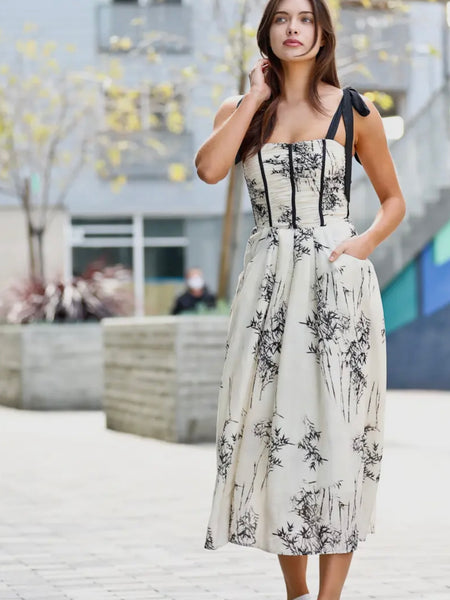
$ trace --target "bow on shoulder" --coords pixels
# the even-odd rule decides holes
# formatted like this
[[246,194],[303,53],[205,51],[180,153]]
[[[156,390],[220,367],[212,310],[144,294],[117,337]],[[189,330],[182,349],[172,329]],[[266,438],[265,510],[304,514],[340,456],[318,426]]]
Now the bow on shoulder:
[[358,112],[362,116],[366,116],[370,114],[370,110],[364,101],[359,93],[355,88],[349,86],[346,88],[349,92],[350,96],[352,105]]
[[[352,106],[356,109],[359,114],[364,117],[370,114],[370,110],[366,104],[357,90],[350,86],[348,86],[344,89],[348,90],[351,101]],[[356,151],[354,157],[359,164],[362,164],[358,155]]]

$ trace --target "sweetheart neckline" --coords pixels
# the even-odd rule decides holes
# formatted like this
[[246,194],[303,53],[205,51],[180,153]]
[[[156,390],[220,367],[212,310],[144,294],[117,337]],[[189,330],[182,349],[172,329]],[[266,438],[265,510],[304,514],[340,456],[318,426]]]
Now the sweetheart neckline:
[[266,142],[261,146],[270,145],[287,145],[287,146],[299,144],[309,142],[322,141],[326,140],[331,141],[336,143],[340,146],[345,150],[345,146],[333,138],[314,138],[316,139],[305,140],[301,140],[293,142]]

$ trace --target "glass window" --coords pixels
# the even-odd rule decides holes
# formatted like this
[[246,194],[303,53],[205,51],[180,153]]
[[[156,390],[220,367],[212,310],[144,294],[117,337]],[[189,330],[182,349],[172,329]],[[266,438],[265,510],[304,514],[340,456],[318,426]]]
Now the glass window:
[[144,237],[184,237],[184,219],[178,219],[146,218],[144,221]]
[[133,226],[131,218],[112,219],[100,219],[72,218],[72,238],[74,246],[78,245],[82,246],[84,240],[96,238],[126,238],[130,239],[130,245],[133,234]]
[[72,218],[72,225],[95,225],[97,224],[102,225],[110,225],[125,224],[132,225],[132,218]]
[[73,276],[81,276],[89,266],[98,261],[100,268],[107,266],[112,266],[120,264],[132,271],[132,248],[128,247],[104,248],[75,247],[72,249],[73,271]]
[[184,278],[184,247],[149,247],[145,249],[145,281],[158,279],[171,278]]

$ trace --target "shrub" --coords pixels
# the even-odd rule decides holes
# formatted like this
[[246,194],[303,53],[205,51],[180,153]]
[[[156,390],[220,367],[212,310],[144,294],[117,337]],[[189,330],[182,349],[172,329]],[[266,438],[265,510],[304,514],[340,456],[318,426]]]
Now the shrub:
[[99,261],[91,264],[83,274],[67,282],[60,279],[46,282],[33,278],[28,278],[12,286],[2,296],[0,303],[0,311],[4,319],[9,323],[97,321],[107,317],[131,315],[133,311],[133,297],[127,283],[131,282],[131,272],[121,265],[105,266]]

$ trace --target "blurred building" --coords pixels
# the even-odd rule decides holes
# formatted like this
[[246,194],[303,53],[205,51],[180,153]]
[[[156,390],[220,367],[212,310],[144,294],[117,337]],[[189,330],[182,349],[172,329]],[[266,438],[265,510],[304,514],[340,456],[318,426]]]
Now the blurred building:
[[[188,266],[201,266],[211,290],[216,288],[226,181],[210,187],[196,177],[193,159],[196,150],[211,132],[213,116],[219,104],[211,99],[212,84],[226,82],[223,97],[235,92],[234,84],[222,73],[214,73],[212,61],[198,61],[198,52],[219,58],[223,51],[212,11],[213,0],[117,1],[79,0],[75,2],[17,0],[12,4],[0,4],[1,27],[12,38],[22,37],[24,20],[39,24],[39,37],[77,45],[77,52],[66,55],[66,68],[79,68],[89,64],[102,65],[116,55],[124,62],[126,84],[137,88],[143,80],[162,81],[169,77],[171,67],[196,65],[201,75],[200,82],[182,99],[188,130],[181,135],[159,130],[160,140],[172,150],[168,158],[159,159],[145,151],[128,155],[119,169],[129,180],[118,195],[112,194],[109,182],[86,170],[70,191],[66,206],[52,222],[45,242],[48,273],[79,274],[92,261],[103,256],[109,264],[120,262],[133,270],[137,314],[167,313],[174,297],[183,287],[183,273]],[[378,9],[366,9],[359,0],[343,2],[342,27],[338,32],[339,70],[342,85],[352,85],[362,92],[385,92],[393,98],[393,104],[379,105],[408,207],[407,216],[395,235],[375,250],[373,258],[383,290],[387,331],[402,354],[416,331],[441,326],[441,313],[447,311],[446,328],[450,304],[450,198],[450,130],[448,113],[449,37],[450,10],[444,2],[410,2],[408,12],[391,13],[381,1]],[[0,242],[3,259],[0,264],[0,287],[26,271],[26,250],[23,220],[16,201],[1,196]],[[371,224],[379,204],[361,167],[354,162],[351,216],[359,231]],[[132,25],[139,21],[147,28],[168,31],[168,41],[157,46],[163,60],[156,64],[114,45],[114,40],[126,37],[136,46],[140,29]],[[245,189],[239,244],[230,288],[232,292],[241,267],[244,245],[253,224],[251,208]],[[186,162],[191,170],[185,183],[169,181],[167,162]],[[390,373],[391,383],[404,385],[403,376],[395,367]],[[141,101],[142,111],[150,109],[144,92]],[[233,3],[222,3],[231,10]]]

